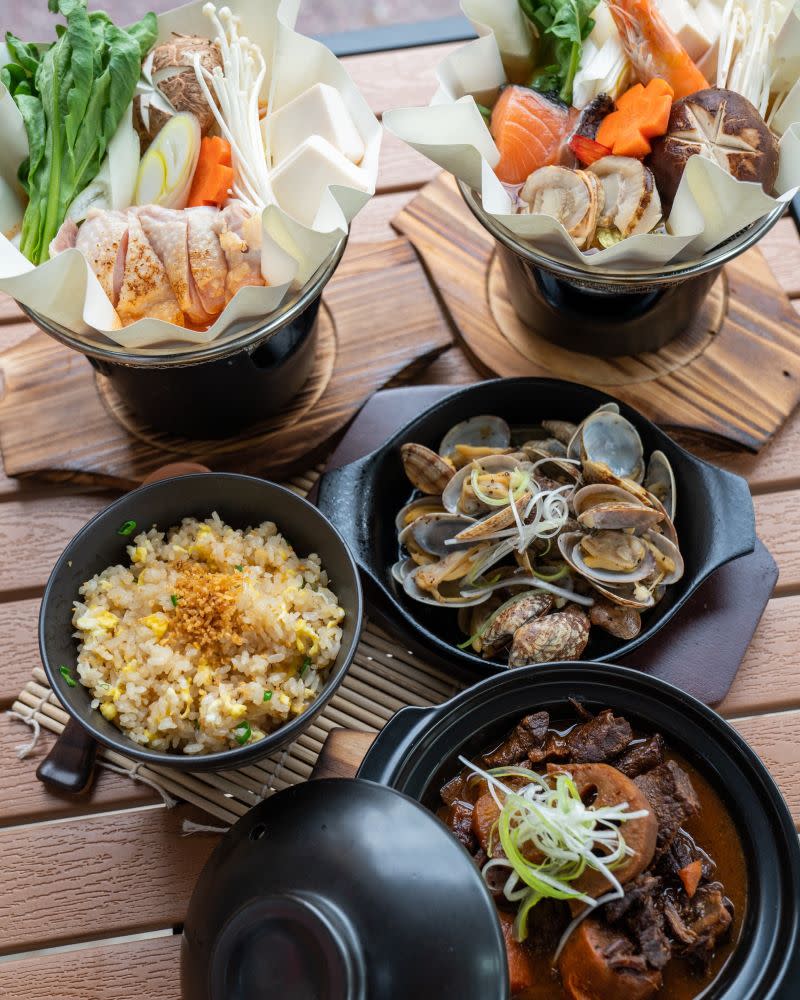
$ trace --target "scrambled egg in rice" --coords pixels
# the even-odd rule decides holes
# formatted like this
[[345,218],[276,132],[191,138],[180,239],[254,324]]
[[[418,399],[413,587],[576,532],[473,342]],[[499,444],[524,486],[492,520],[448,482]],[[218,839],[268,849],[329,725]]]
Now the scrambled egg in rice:
[[201,754],[254,743],[303,711],[315,700],[340,649],[344,613],[316,554],[300,559],[271,521],[245,531],[229,528],[215,513],[203,522],[188,518],[166,535],[154,529],[137,535],[128,549],[130,566],[111,566],[82,585],[72,618],[79,644],[77,678],[93,693],[92,705],[136,742],[158,750],[179,749],[188,754]]

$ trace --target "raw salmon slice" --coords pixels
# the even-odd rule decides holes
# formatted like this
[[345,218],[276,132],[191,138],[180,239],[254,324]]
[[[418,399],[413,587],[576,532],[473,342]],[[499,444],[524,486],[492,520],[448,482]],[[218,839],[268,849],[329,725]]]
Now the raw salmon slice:
[[537,169],[557,162],[562,144],[568,131],[569,112],[566,107],[527,87],[512,85],[503,89],[493,109],[490,122],[490,130],[501,157],[494,171],[501,181],[508,184],[521,184]]

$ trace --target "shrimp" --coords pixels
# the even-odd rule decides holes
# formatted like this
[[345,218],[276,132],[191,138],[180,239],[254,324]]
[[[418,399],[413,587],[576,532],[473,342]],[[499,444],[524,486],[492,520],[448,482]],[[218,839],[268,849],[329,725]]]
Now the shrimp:
[[678,39],[668,26],[653,0],[607,0],[607,5],[615,21],[623,46],[641,81],[644,85],[656,77],[666,80],[674,90],[674,99],[677,100],[711,86]]

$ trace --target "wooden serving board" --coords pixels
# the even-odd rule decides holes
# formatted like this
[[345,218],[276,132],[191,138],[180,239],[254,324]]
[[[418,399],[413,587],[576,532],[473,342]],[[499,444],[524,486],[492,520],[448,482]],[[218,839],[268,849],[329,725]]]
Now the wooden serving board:
[[408,237],[417,248],[471,360],[483,374],[504,376],[553,376],[595,386],[621,398],[662,425],[708,433],[756,451],[769,441],[800,401],[800,318],[773,276],[759,250],[749,250],[726,267],[690,328],[658,352],[631,357],[600,358],[568,351],[539,337],[519,320],[510,304],[492,236],[473,218],[450,175],[440,173],[392,221],[395,229]]
[[338,728],[330,731],[323,745],[311,775],[312,778],[353,778],[367,752],[376,738],[376,733]]
[[46,478],[130,488],[166,462],[181,458],[218,468],[281,478],[307,468],[325,453],[333,439],[377,389],[433,359],[453,344],[452,334],[415,251],[407,239],[399,238],[379,244],[351,244],[324,295],[315,365],[308,382],[285,413],[228,440],[192,440],[162,433],[142,423],[117,397],[110,382],[95,374],[85,358],[42,333],[7,300],[0,304],[1,342],[15,344],[0,357],[0,442],[6,474],[13,476],[39,475]]

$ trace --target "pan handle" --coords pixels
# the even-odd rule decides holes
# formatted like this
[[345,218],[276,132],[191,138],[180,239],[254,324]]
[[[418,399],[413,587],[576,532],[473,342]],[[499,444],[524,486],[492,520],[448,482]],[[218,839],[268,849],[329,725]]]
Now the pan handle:
[[53,791],[71,794],[77,794],[88,788],[93,778],[97,746],[95,741],[74,718],[70,718],[48,755],[37,768],[36,777]]
[[710,544],[707,560],[707,568],[709,573],[730,561],[753,551],[756,543],[756,532],[754,506],[747,481],[742,477],[709,464],[704,470],[707,481],[709,500],[715,513],[714,529],[711,533]]
[[316,504],[323,514],[328,517],[357,556],[368,550],[368,537],[371,526],[368,510],[368,496],[370,488],[366,473],[372,456],[368,455],[351,463],[326,472],[319,482]]

